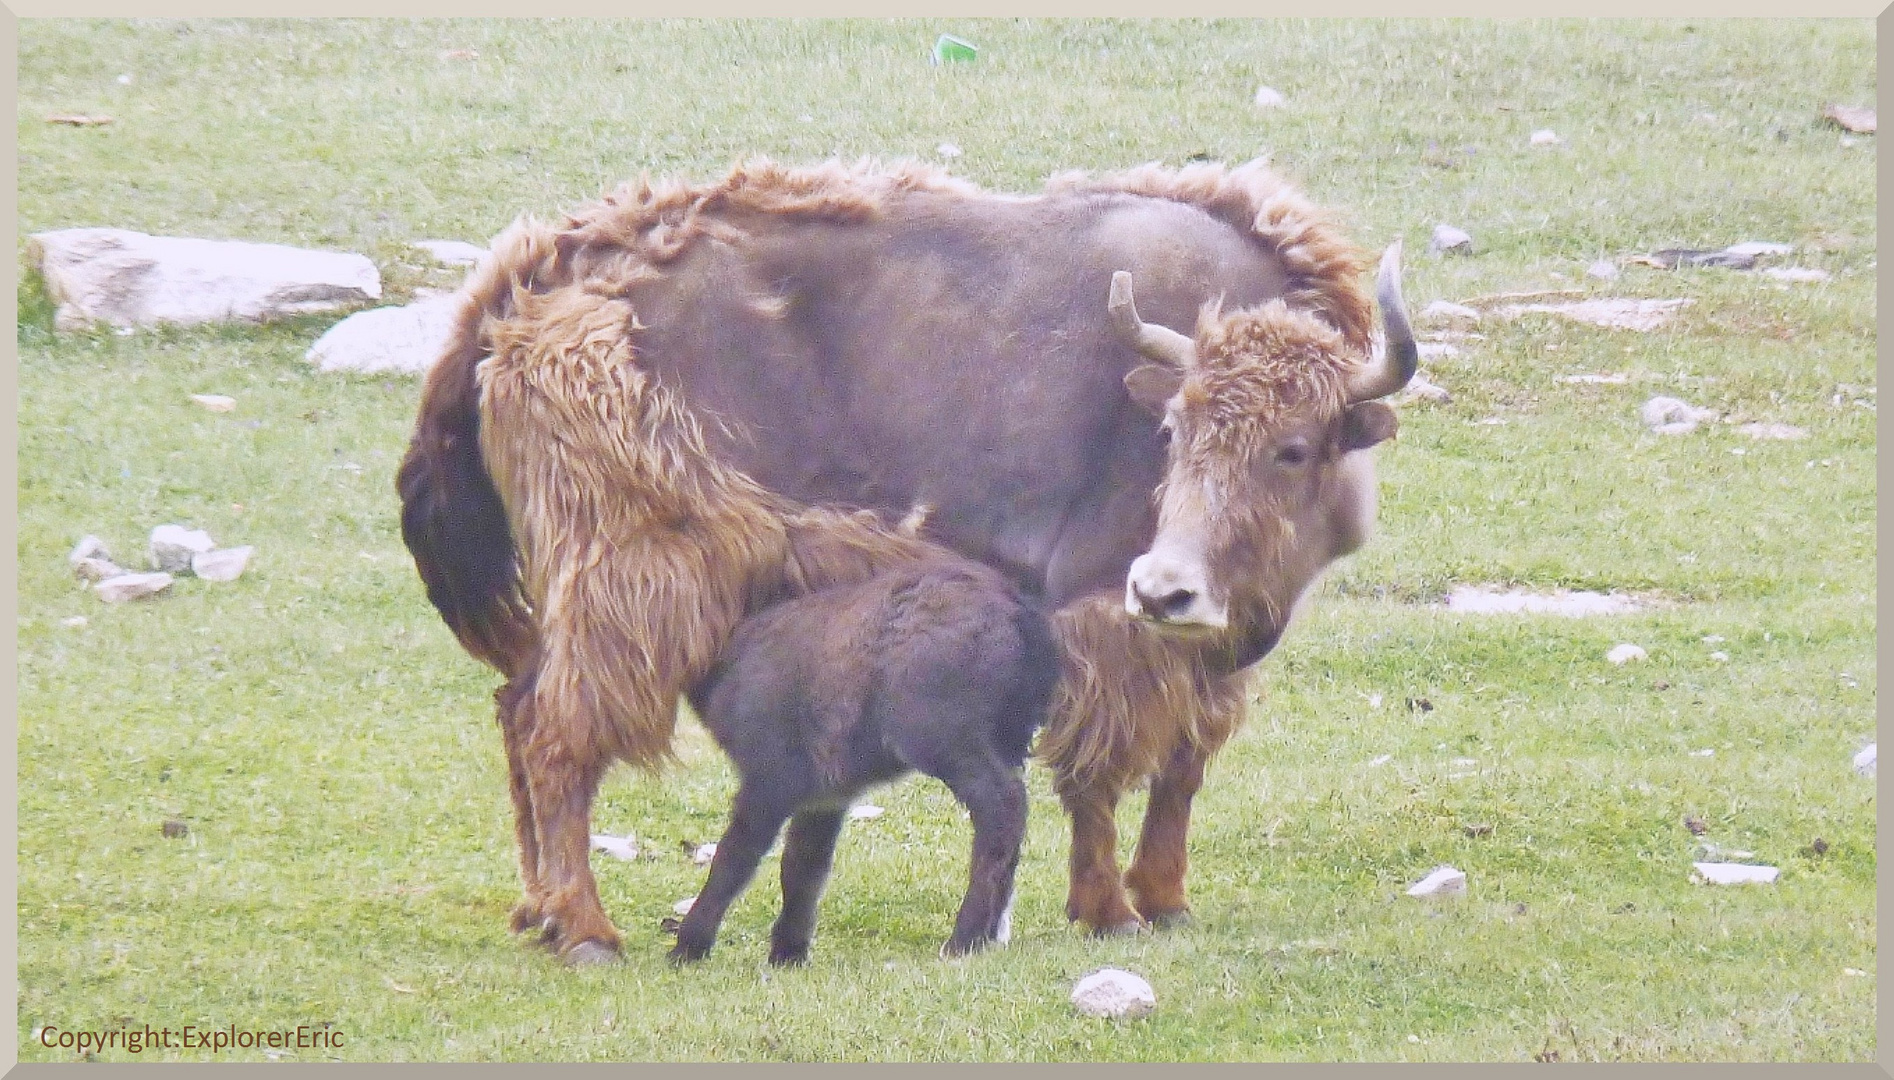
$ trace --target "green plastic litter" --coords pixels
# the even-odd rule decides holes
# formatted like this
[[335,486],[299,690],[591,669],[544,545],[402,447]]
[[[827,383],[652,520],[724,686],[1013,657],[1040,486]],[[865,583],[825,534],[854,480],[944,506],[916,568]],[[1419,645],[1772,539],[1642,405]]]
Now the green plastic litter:
[[934,63],[939,64],[945,62],[963,62],[975,60],[978,54],[978,47],[971,43],[950,34],[942,34],[937,40],[934,47]]

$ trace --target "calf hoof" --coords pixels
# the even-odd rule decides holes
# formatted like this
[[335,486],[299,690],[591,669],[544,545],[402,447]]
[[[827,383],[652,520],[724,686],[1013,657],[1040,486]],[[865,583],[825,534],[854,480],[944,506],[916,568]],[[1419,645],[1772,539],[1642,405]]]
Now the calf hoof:
[[564,953],[562,958],[567,965],[574,967],[581,967],[605,965],[617,962],[620,957],[617,950],[601,942],[593,940],[587,940],[579,943]]
[[690,944],[680,940],[667,954],[668,958],[672,965],[678,967],[699,962],[705,958],[710,952],[710,946]]
[[775,967],[807,966],[809,954],[809,946],[805,944],[799,947],[790,947],[772,946],[769,956],[769,963]]

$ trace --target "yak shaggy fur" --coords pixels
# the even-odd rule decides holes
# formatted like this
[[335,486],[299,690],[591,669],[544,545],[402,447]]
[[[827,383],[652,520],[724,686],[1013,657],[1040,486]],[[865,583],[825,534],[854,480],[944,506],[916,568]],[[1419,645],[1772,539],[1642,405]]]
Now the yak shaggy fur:
[[[467,650],[509,679],[496,696],[509,757],[528,901],[514,923],[526,926],[570,904],[598,907],[582,855],[549,853],[541,772],[572,769],[586,805],[599,774],[613,759],[651,767],[668,759],[678,697],[711,667],[742,615],[782,596],[863,578],[913,553],[908,539],[852,514],[799,510],[708,452],[701,415],[640,367],[634,286],[656,282],[691,245],[738,240],[747,229],[791,219],[843,223],[874,222],[894,193],[921,191],[965,199],[992,197],[923,165],[827,164],[799,169],[756,160],[709,184],[641,179],[576,212],[557,227],[526,217],[502,234],[464,289],[453,338],[428,377],[414,439],[398,475],[405,536],[431,600]],[[1075,820],[1073,915],[1101,928],[1126,912],[1110,851],[1079,852],[1079,803],[1107,813],[1125,789],[1159,778],[1131,882],[1147,915],[1182,908],[1183,830],[1204,763],[1241,722],[1247,648],[1174,639],[1128,616],[1115,593],[1076,597],[1053,616],[1064,673],[1039,747]],[[1245,233],[1280,259],[1295,323],[1320,327],[1327,338],[1292,357],[1278,384],[1288,394],[1330,394],[1332,358],[1368,356],[1374,307],[1359,283],[1363,259],[1315,205],[1259,163],[1232,169],[1205,162],[1174,170],[1153,165],[1103,177],[1069,173],[1049,180],[1047,193],[1125,193],[1192,205]],[[1253,317],[1199,320],[1198,351],[1206,359],[1256,346],[1227,338],[1280,332],[1279,302]],[[602,912],[567,921],[561,948],[584,936],[617,945]],[[1081,862],[1094,877],[1095,900],[1079,901]],[[1280,402],[1241,401],[1239,409],[1282,407]]]

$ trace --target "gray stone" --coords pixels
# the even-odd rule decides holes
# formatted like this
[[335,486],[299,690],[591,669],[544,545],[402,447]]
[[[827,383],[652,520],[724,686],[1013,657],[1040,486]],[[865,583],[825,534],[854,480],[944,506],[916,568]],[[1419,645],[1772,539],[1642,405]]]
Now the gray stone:
[[1261,108],[1275,108],[1283,106],[1286,102],[1285,96],[1273,88],[1266,85],[1260,85],[1257,90],[1254,97],[1255,106]]
[[1144,978],[1122,969],[1106,968],[1079,979],[1071,995],[1072,1005],[1083,1015],[1115,1019],[1126,1019],[1147,1016],[1156,1006],[1154,990]]
[[169,573],[123,574],[100,581],[93,588],[102,600],[109,603],[119,603],[153,595],[169,586],[174,581]]
[[306,359],[325,372],[349,371],[362,373],[389,372],[424,374],[442,354],[460,308],[456,294],[422,300],[406,306],[376,308],[356,313],[331,327],[306,353]]
[[1875,776],[1877,767],[1877,744],[1871,743],[1856,755],[1853,760],[1853,767],[1858,774],[1869,777]]
[[1614,280],[1620,276],[1620,271],[1615,263],[1607,259],[1601,259],[1591,263],[1586,272],[1588,276],[1596,279],[1609,281]]
[[1419,898],[1458,896],[1466,893],[1467,881],[1465,873],[1449,865],[1441,865],[1406,890],[1406,895]]
[[1438,224],[1434,230],[1429,243],[1429,251],[1435,254],[1451,253],[1465,255],[1471,255],[1473,251],[1473,237],[1463,230],[1446,224]]
[[1659,434],[1686,434],[1695,429],[1698,424],[1716,420],[1717,414],[1714,410],[1693,406],[1679,399],[1665,396],[1657,396],[1648,400],[1640,409],[1640,419],[1652,431]]
[[1735,863],[1713,862],[1697,862],[1693,864],[1697,878],[1701,883],[1721,885],[1766,884],[1775,882],[1780,873],[1777,867]]
[[480,262],[489,252],[487,248],[461,241],[445,240],[423,240],[414,242],[411,246],[426,252],[436,261],[447,266],[473,266]]
[[85,581],[96,582],[128,573],[108,559],[94,557],[82,559],[72,565],[77,576]]
[[373,263],[361,255],[300,249],[281,245],[153,236],[123,229],[79,228],[33,234],[28,243],[29,256],[42,271],[50,297],[56,305],[55,326],[68,331],[101,321],[122,328],[170,323],[185,324],[228,321],[256,322],[282,317],[337,309],[380,298],[380,276]]
[[155,569],[172,573],[181,573],[189,570],[194,556],[213,550],[216,545],[208,533],[201,530],[188,530],[179,525],[167,524],[156,527],[151,534],[149,557]]
[[110,560],[110,556],[103,541],[97,536],[88,534],[82,537],[69,554],[69,563],[76,567],[82,560],[93,559]]
[[194,555],[191,560],[191,570],[197,577],[210,581],[223,582],[235,580],[243,573],[254,550],[253,545],[226,549],[218,549]]

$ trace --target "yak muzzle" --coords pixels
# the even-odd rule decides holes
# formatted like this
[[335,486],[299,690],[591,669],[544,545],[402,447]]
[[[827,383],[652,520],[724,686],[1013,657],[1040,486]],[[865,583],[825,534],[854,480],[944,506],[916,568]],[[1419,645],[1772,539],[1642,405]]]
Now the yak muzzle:
[[1127,578],[1126,611],[1135,617],[1180,628],[1226,629],[1228,624],[1228,609],[1210,599],[1208,576],[1200,561],[1179,558],[1167,552],[1151,551],[1133,561]]

